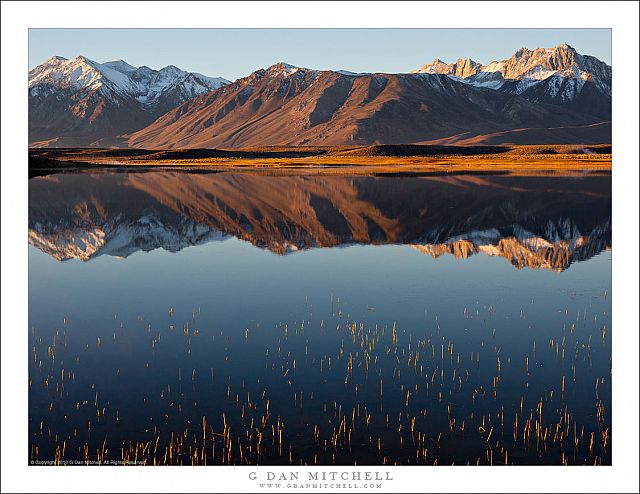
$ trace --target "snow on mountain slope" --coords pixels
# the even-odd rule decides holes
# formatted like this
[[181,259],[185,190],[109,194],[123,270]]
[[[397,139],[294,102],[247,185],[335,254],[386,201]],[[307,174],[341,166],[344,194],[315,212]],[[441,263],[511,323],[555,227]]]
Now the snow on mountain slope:
[[476,88],[440,74],[373,74],[356,76],[333,71],[303,69],[280,63],[253,73],[219,89],[193,99],[163,115],[148,126],[131,134],[126,146],[153,149],[196,148],[236,148],[275,145],[288,146],[398,144],[431,141],[469,132],[478,135],[515,129],[590,124],[597,120],[592,115],[550,106],[541,107],[511,93]]
[[279,62],[271,66],[267,71],[270,75],[275,76],[290,76],[301,70],[308,70],[308,69],[297,67],[287,63],[283,62]]
[[116,60],[112,61],[106,62],[103,65],[118,71],[124,74],[130,74],[136,71],[137,68],[133,66],[122,60]]
[[481,64],[470,59],[460,59],[451,64],[447,64],[440,59],[436,58],[432,64],[427,64],[413,73],[443,74],[465,78],[470,77],[476,74],[481,70],[482,66]]
[[[565,43],[552,48],[520,49],[511,58],[501,61],[494,61],[485,66],[468,59],[462,59],[452,64],[447,64],[436,58],[433,63],[423,66],[414,73],[443,74],[455,80],[475,86],[517,94],[535,102],[559,104],[580,107],[597,116],[610,116],[611,83],[611,67],[594,57],[580,54],[572,47]],[[583,96],[583,89],[590,88]]]
[[28,72],[29,101],[29,142],[61,139],[63,144],[90,146],[97,143],[108,144],[122,134],[136,130],[148,124],[161,115],[194,97],[208,92],[228,83],[227,79],[210,77],[197,73],[188,72],[171,65],[158,71],[145,66],[135,67],[122,60],[99,63],[82,56],[69,60],[63,57],[55,56]]
[[111,61],[101,64],[81,56],[70,60],[60,57],[53,57],[29,72],[29,82],[30,94],[37,94],[42,86],[49,85],[61,88],[72,88],[78,90],[94,90],[104,86],[111,90],[134,98],[150,106],[161,97],[162,93],[176,87],[183,87],[185,98],[183,102],[190,98],[212,90],[230,82],[225,79],[209,77],[196,73],[186,72],[172,65],[157,71],[144,66],[136,68],[122,60]]
[[[475,136],[493,135],[518,129],[565,128],[609,121],[611,116],[611,67],[595,58],[577,53],[575,49],[565,44],[553,48],[521,49],[508,59],[484,65],[468,58],[448,64],[438,59],[411,74],[353,73],[348,71],[315,70],[280,62],[232,82],[185,71],[171,65],[157,71],[145,66],[135,67],[122,60],[99,63],[80,56],[70,60],[54,56],[29,72],[29,142],[31,146],[81,147],[104,146],[146,147],[232,147],[274,145],[336,145],[386,143],[429,142],[469,133]],[[597,138],[595,142],[608,142],[605,135]],[[559,142],[569,142],[558,135]]]

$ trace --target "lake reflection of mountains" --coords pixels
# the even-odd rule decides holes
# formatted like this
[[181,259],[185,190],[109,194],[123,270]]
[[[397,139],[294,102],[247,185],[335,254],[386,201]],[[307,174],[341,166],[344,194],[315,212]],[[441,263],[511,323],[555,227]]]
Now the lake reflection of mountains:
[[35,178],[29,181],[29,243],[60,261],[75,258],[86,261],[102,254],[125,257],[139,250],[149,251],[160,247],[172,253],[189,246],[234,236],[280,254],[298,250],[356,243],[369,244],[407,244],[435,257],[447,253],[463,259],[478,252],[503,257],[515,266],[563,271],[573,262],[587,259],[611,246],[611,180],[609,176],[559,177],[469,176],[423,177],[270,176],[249,174],[214,173],[149,172],[128,174],[69,174]]

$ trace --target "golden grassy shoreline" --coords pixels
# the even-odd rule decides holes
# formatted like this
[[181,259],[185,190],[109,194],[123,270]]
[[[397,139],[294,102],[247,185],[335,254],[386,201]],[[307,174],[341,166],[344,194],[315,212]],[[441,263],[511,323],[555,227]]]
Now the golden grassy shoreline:
[[284,148],[241,150],[105,150],[77,149],[30,150],[29,163],[30,170],[47,172],[84,170],[97,168],[140,171],[146,169],[270,172],[277,173],[302,172],[316,174],[445,174],[466,173],[551,174],[566,173],[611,173],[611,146],[604,145],[585,148],[563,145],[553,146],[474,147],[468,148],[417,146],[377,146],[342,149],[328,149]]

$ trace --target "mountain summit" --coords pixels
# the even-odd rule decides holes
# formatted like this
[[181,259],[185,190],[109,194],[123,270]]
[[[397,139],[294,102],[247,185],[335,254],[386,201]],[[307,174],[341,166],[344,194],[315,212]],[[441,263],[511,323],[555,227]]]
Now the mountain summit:
[[565,43],[554,48],[520,49],[509,59],[484,65],[467,57],[450,64],[438,59],[413,73],[395,74],[316,70],[279,62],[232,82],[219,78],[212,78],[168,66],[158,71],[116,60],[100,64],[81,56],[70,60],[55,56],[29,73],[30,146],[116,146],[150,148],[236,148],[273,145],[292,146],[317,146],[428,143],[461,144],[592,144],[611,142],[611,67],[595,58],[578,52]]
[[485,66],[467,59],[449,65],[437,59],[432,63],[423,66],[414,73],[443,74],[467,84],[520,95],[533,102],[557,104],[583,110],[588,109],[589,113],[605,118],[611,118],[611,67],[594,57],[580,54],[571,46],[565,43],[552,48],[520,49],[510,58],[502,61],[494,61]]
[[[572,63],[599,68],[596,63],[575,53],[563,55],[560,50],[548,52],[548,63],[544,57],[548,51],[543,49],[528,53],[521,50],[508,61],[490,67],[493,71],[471,59],[462,59],[449,65],[437,59],[418,73],[404,74],[355,74],[350,72],[304,69],[281,62],[257,71],[222,88],[191,100],[164,115],[147,127],[130,135],[128,147],[155,148],[236,148],[273,145],[290,146],[317,146],[424,143],[516,143],[521,144],[610,143],[609,124],[594,126],[608,120],[610,97],[580,76],[581,97],[564,100],[558,93],[541,94],[533,82],[529,91],[520,90],[519,84],[531,80],[543,64],[560,77],[560,89],[568,91],[568,86],[577,84],[570,69]],[[510,75],[521,79],[506,79],[499,69]]]
[[450,75],[463,78],[470,77],[478,73],[482,66],[482,65],[468,58],[466,59],[460,59],[451,64],[448,64],[437,58],[430,64],[425,65],[413,73],[441,74]]
[[201,74],[183,71],[171,65],[158,71],[145,66],[135,67],[122,60],[99,63],[82,56],[70,60],[56,55],[30,71],[28,79],[29,95],[29,142],[59,140],[62,144],[87,145],[93,142],[109,144],[119,135],[139,129],[161,115],[192,98],[228,83],[227,79],[207,77]]

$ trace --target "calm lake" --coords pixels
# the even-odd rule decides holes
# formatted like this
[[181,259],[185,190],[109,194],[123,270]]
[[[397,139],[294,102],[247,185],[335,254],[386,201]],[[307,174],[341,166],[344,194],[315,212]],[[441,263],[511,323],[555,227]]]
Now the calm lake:
[[165,464],[611,464],[611,176],[476,176],[384,177],[226,173],[149,172],[145,173],[86,173],[53,175],[29,179],[29,461]]

